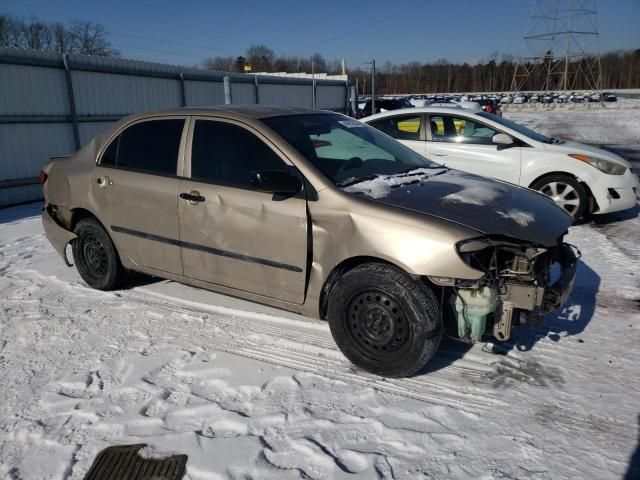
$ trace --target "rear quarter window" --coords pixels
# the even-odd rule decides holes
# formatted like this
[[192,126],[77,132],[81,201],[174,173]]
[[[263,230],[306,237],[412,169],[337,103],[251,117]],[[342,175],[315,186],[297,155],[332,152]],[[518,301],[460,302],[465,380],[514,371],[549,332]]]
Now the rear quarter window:
[[176,175],[179,149],[184,125],[184,119],[163,119],[147,121],[135,124],[125,129],[109,146],[103,154],[100,165],[166,175]]

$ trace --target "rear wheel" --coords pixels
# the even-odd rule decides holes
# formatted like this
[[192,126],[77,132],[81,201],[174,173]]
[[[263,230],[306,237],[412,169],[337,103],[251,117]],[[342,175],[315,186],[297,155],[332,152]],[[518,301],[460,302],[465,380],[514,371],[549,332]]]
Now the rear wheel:
[[442,332],[441,316],[436,298],[427,286],[414,280],[399,268],[387,264],[369,263],[360,266],[344,274],[334,287],[329,302],[328,318],[332,335],[338,346],[347,358],[358,367],[373,373],[390,377],[403,377],[416,373],[428,362],[435,353],[440,343]]
[[588,195],[585,189],[579,181],[572,177],[567,175],[551,175],[533,183],[532,188],[548,196],[559,206],[572,216],[576,220],[582,219],[587,212],[588,200]]
[[90,287],[101,290],[112,290],[118,287],[124,279],[126,274],[114,245],[108,234],[99,222],[93,218],[84,218],[78,222],[74,230],[77,237],[72,243],[72,248],[75,265],[81,277]]

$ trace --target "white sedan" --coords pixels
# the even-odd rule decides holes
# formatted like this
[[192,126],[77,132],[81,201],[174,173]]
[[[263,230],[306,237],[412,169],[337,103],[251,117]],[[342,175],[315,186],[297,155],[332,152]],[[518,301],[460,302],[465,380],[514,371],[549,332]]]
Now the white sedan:
[[547,195],[577,220],[589,213],[600,214],[628,209],[636,205],[640,191],[640,181],[628,162],[617,154],[587,145],[547,137],[509,120],[485,112],[460,109],[426,107],[391,111],[364,118],[362,121],[384,132],[424,156],[453,168],[535,189]]

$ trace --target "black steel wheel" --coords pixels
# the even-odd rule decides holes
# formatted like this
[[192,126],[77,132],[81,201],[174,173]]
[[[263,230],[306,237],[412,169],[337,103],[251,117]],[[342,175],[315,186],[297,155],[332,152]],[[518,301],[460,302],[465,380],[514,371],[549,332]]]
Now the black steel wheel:
[[411,342],[412,332],[407,319],[407,315],[402,306],[395,298],[388,294],[378,290],[371,290],[355,295],[351,300],[343,315],[344,328],[348,334],[353,345],[364,356],[389,360],[401,357]]
[[125,276],[125,272],[113,243],[109,236],[100,223],[93,218],[86,218],[79,221],[74,230],[77,237],[72,243],[74,262],[80,275],[89,286],[102,290],[112,290],[120,285]]
[[426,284],[415,280],[395,266],[381,263],[367,263],[359,266],[347,272],[337,281],[330,294],[328,309],[328,318],[332,336],[343,353],[353,364],[367,371],[389,377],[402,377],[412,375],[421,369],[435,353],[439,345],[442,333],[442,320],[436,298]]

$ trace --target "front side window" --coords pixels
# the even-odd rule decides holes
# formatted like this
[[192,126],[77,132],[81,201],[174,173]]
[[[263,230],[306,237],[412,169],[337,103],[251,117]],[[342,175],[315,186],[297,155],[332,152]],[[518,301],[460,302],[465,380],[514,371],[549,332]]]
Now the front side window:
[[196,120],[192,144],[191,167],[191,178],[213,183],[251,188],[251,173],[258,171],[272,170],[287,171],[287,166],[277,154],[258,137],[244,128],[228,123],[205,120]]
[[398,116],[387,117],[369,123],[370,125],[388,135],[399,140],[420,140],[421,116],[409,115],[400,115]]
[[179,150],[184,123],[184,119],[170,119],[166,120],[153,120],[134,124],[123,131],[109,146],[103,154],[100,165],[159,174],[176,175]]
[[344,186],[372,176],[402,173],[421,168],[435,168],[439,166],[427,160],[407,147],[383,134],[375,128],[350,118],[335,114],[305,114],[303,115],[280,116],[262,119],[263,122],[287,141],[304,157],[337,186]]
[[459,117],[448,115],[430,115],[430,126],[432,141],[437,142],[449,142],[467,144],[493,145],[492,137],[499,132],[484,124],[477,122],[465,117]]

